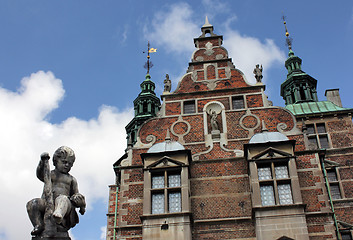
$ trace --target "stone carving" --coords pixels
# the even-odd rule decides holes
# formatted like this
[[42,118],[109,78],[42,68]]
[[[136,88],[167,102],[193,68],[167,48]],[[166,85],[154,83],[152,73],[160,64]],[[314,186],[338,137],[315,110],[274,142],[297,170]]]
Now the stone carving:
[[31,239],[54,239],[69,240],[68,230],[76,225],[79,221],[75,208],[78,208],[82,216],[85,212],[86,203],[83,195],[79,193],[77,181],[73,176],[69,174],[75,160],[75,155],[72,149],[63,145],[55,151],[53,158],[54,170],[50,171],[49,164],[50,157],[48,153],[43,153],[40,160],[36,171],[38,179],[44,182],[43,194],[41,198],[35,198],[27,203],[27,211],[34,228],[31,233],[34,237]]
[[196,61],[200,61],[198,62],[204,61],[204,57],[200,56],[197,56],[196,59]]
[[255,75],[255,76],[257,83],[261,83],[261,81],[263,77],[262,73],[263,69],[262,65],[261,64],[261,68],[259,64],[257,64],[256,67],[253,72]]
[[216,57],[217,60],[223,59],[224,57],[224,55],[222,54],[217,54]]
[[195,69],[192,73],[191,77],[194,82],[196,82],[198,78],[197,70],[196,72]]
[[207,42],[205,46],[206,48],[205,54],[209,56],[211,56],[214,52],[214,50],[212,50],[213,44],[211,42]]
[[219,128],[217,120],[217,115],[216,111],[212,110],[209,111],[210,119],[210,120],[212,131],[216,131],[220,129]]
[[166,79],[164,81],[164,92],[170,92],[171,90],[171,79],[170,81],[169,76],[170,75],[166,74]]

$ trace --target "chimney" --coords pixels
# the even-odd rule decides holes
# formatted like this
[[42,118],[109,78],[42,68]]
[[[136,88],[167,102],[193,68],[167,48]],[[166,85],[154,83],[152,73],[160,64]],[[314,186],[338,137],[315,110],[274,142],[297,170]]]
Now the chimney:
[[328,101],[330,101],[336,105],[340,107],[342,107],[342,104],[341,99],[339,93],[339,89],[328,89],[325,91],[325,95]]

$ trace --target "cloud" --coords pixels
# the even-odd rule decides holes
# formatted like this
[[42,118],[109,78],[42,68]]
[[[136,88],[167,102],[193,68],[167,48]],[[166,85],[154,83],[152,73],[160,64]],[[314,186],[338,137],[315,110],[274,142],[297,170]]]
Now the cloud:
[[84,194],[89,205],[88,210],[94,201],[105,199],[107,201],[107,186],[115,180],[111,164],[123,153],[126,146],[125,132],[124,127],[133,116],[132,109],[121,111],[109,106],[102,106],[99,110],[98,117],[87,121],[72,117],[58,124],[52,124],[47,118],[48,114],[58,107],[65,93],[61,80],[56,78],[53,73],[40,71],[22,79],[21,86],[16,93],[0,87],[0,110],[1,114],[0,123],[1,136],[0,141],[1,158],[0,191],[0,239],[27,239],[32,228],[25,209],[26,202],[33,198],[40,197],[43,185],[35,176],[35,171],[41,152],[48,151],[51,156],[57,148],[63,145],[67,145],[75,151],[76,160],[71,173],[78,180],[80,191]]
[[[233,30],[230,26],[233,21],[237,20],[237,15],[229,13],[227,18],[221,26],[226,30],[220,34],[224,35],[224,46],[228,49],[230,58],[232,57],[236,67],[244,73],[248,82],[255,83],[255,79],[252,72],[256,64],[261,63],[264,69],[264,80],[266,83],[266,72],[276,64],[283,64],[285,59],[285,55],[275,43],[270,39],[261,40],[257,38],[243,35],[237,31]],[[195,14],[191,7],[186,3],[178,3],[173,5],[166,11],[162,10],[155,13],[152,19],[150,29],[146,29],[145,34],[148,39],[170,51],[170,53],[184,54],[188,53],[190,57],[192,52],[195,50],[194,46],[189,40],[199,36],[200,26],[196,25],[194,19],[192,18]],[[203,0],[202,2],[206,10],[213,7],[216,12],[221,12],[228,8],[226,4],[216,4],[208,0]],[[173,74],[181,76],[185,74],[183,74]]]
[[230,8],[228,3],[220,1],[221,0],[202,0],[202,3],[207,13],[205,14],[209,17],[215,17],[215,15],[220,14],[218,13],[224,14],[229,12],[231,8]]
[[194,45],[192,43],[192,39],[200,33],[199,26],[195,24],[192,18],[193,12],[189,4],[180,2],[172,5],[165,11],[160,11],[155,13],[151,22],[150,26],[145,25],[145,38],[150,40],[154,44],[164,47],[167,51],[178,53],[182,53],[189,52],[191,56],[191,54],[194,49]]
[[101,240],[105,240],[106,238],[106,234],[107,226],[103,226],[102,228],[101,226],[101,234],[100,238]]
[[264,79],[263,79],[266,83],[266,72],[272,67],[277,64],[282,64],[285,60],[285,55],[283,51],[276,45],[272,39],[266,39],[263,41],[261,41],[257,38],[252,37],[243,35],[236,31],[228,28],[224,34],[224,45],[229,52],[229,56],[232,57],[235,66],[239,69],[246,75],[247,81],[251,83],[255,83],[256,81],[254,77],[253,70],[256,64],[262,64],[264,69],[263,71]]

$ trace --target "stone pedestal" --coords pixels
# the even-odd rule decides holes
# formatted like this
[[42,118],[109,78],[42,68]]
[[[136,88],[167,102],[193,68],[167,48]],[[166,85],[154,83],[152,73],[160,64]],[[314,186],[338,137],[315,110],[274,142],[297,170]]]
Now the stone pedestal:
[[220,130],[213,130],[211,131],[212,139],[220,139]]

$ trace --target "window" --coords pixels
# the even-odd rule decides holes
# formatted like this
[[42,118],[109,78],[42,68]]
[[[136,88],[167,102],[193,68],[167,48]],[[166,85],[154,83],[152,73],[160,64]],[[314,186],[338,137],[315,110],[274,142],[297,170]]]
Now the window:
[[170,171],[162,171],[164,172],[159,172],[152,174],[151,188],[152,208],[152,214],[172,213],[177,212],[181,212],[181,176],[180,172]]
[[329,183],[331,196],[333,200],[341,199],[342,198],[340,189],[339,182],[337,177],[337,173],[335,168],[331,169],[327,169],[326,171],[328,180]]
[[262,206],[282,205],[293,204],[293,201],[291,187],[291,182],[288,170],[288,163],[272,163],[274,162],[266,164],[259,164],[257,169],[258,171],[258,178],[260,186],[260,193]]
[[326,131],[325,123],[318,123],[314,124],[308,124],[307,127],[307,132],[309,144],[309,148],[312,149],[330,148],[330,146],[327,132]]
[[195,113],[196,112],[195,101],[193,100],[191,101],[185,101],[183,105],[183,112],[184,114],[188,114]]
[[352,240],[352,236],[350,232],[348,231],[343,232],[339,233],[341,234],[341,239],[344,240]]
[[235,96],[233,97],[232,98],[232,108],[236,110],[239,109],[244,109],[245,107],[244,99],[243,96]]

